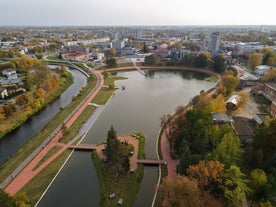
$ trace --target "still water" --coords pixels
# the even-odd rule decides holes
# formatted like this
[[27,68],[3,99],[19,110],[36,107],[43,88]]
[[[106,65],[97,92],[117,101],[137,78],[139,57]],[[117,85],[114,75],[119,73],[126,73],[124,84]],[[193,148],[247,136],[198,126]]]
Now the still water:
[[[126,72],[118,72],[117,75],[126,77],[129,79],[117,81],[116,84],[119,88],[106,105],[104,109],[82,142],[86,144],[96,144],[106,139],[107,132],[112,124],[116,130],[118,136],[125,135],[140,131],[144,133],[146,137],[145,152],[147,158],[157,158],[156,147],[156,142],[160,128],[160,118],[163,114],[174,113],[177,106],[186,104],[196,95],[202,90],[207,90],[215,85],[215,83],[203,80],[209,75],[203,73],[184,71],[149,70],[146,77],[136,71]],[[39,204],[38,207],[55,207],[64,206],[68,207],[83,206],[99,206],[99,187],[91,156],[89,152],[74,152],[65,166]],[[145,206],[151,206],[153,199],[158,177],[158,167],[145,167],[145,172],[140,191],[138,193],[134,205],[138,207]],[[121,86],[125,87],[124,91]]]
[[41,131],[41,130],[60,110],[60,106],[64,107],[68,105],[71,101],[74,95],[78,94],[80,88],[83,87],[87,84],[87,78],[80,72],[76,70],[68,70],[74,78],[74,83],[65,91],[61,95],[61,96],[51,103],[47,105],[44,109],[34,116],[28,120],[21,126],[15,130],[1,138],[0,141],[0,163],[6,160],[10,156],[18,149],[29,139]]

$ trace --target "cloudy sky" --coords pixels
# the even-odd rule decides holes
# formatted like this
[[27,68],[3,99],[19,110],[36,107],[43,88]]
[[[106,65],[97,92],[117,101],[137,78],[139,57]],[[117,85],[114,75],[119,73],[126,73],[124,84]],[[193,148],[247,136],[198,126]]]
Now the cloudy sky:
[[229,1],[223,0],[0,0],[0,26],[59,26],[63,25],[66,26],[70,25],[74,26],[115,25],[276,25],[276,0],[263,0],[258,2],[250,0],[233,0]]

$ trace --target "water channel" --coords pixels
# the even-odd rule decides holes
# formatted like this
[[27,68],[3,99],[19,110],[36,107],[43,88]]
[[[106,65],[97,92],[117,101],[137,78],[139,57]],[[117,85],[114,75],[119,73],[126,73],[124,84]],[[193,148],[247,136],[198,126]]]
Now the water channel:
[[87,84],[87,78],[80,72],[76,70],[70,70],[70,72],[74,78],[74,83],[65,91],[61,95],[61,96],[51,103],[46,106],[43,110],[28,120],[21,126],[15,130],[0,139],[0,164],[4,161],[15,152],[29,139],[38,133],[60,110],[61,105],[63,107],[68,105],[71,101],[74,95],[78,94],[80,88]]
[[[143,76],[138,71],[124,72],[118,72],[117,75],[127,77],[128,79],[115,82],[120,89],[114,94],[86,136],[82,143],[91,144],[96,144],[106,139],[107,132],[112,124],[119,135],[125,135],[140,131],[144,133],[146,137],[145,153],[147,158],[157,158],[156,147],[156,141],[160,127],[160,116],[166,113],[173,113],[176,107],[187,103],[202,90],[207,90],[215,85],[215,83],[203,80],[209,75],[202,73],[187,71],[181,71],[149,70],[147,76]],[[40,207],[46,207],[50,206],[54,207],[63,206],[71,207],[78,206],[99,206],[99,187],[97,178],[91,158],[90,152],[74,152],[73,154],[38,205]],[[158,176],[158,167],[145,167],[145,172],[141,187],[135,201],[134,206],[151,206],[153,199]],[[121,90],[123,85],[126,90]]]

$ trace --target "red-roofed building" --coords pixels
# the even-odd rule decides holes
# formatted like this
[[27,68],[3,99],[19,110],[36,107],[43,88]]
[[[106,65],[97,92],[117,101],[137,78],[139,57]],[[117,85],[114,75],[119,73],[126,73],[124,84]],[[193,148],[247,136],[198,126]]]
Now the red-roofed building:
[[151,53],[158,57],[163,58],[167,58],[169,54],[169,49],[165,48],[166,49],[162,49],[150,50],[150,54]]

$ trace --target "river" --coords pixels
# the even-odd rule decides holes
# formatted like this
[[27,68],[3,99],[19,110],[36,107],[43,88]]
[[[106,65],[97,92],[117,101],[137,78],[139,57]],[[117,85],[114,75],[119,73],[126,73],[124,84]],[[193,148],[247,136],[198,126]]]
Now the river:
[[[147,158],[157,158],[156,147],[156,142],[160,128],[160,118],[163,114],[174,113],[177,106],[186,104],[196,95],[202,90],[207,90],[216,84],[203,79],[209,75],[202,73],[187,71],[181,71],[149,70],[147,76],[143,76],[138,71],[122,72],[118,72],[117,75],[126,77],[129,79],[117,81],[116,84],[119,88],[106,105],[104,109],[95,122],[86,136],[82,143],[89,144],[96,144],[106,140],[108,130],[112,124],[116,130],[118,136],[125,135],[140,131],[144,133],[146,137],[145,152]],[[40,207],[55,207],[64,206],[68,207],[83,206],[99,206],[99,185],[92,161],[90,152],[74,152],[71,157],[38,205]],[[153,199],[158,176],[158,167],[145,167],[145,172],[141,187],[137,195],[134,205],[136,207],[146,206],[151,206]],[[126,90],[121,90],[123,85]]]
[[60,97],[51,103],[47,105],[44,109],[31,118],[26,121],[23,125],[18,128],[0,139],[0,163],[4,162],[7,158],[17,151],[26,141],[41,131],[42,128],[60,111],[60,107],[67,106],[71,101],[74,95],[78,94],[80,88],[87,84],[87,78],[80,72],[76,70],[68,70],[74,78],[74,83],[63,92]]

